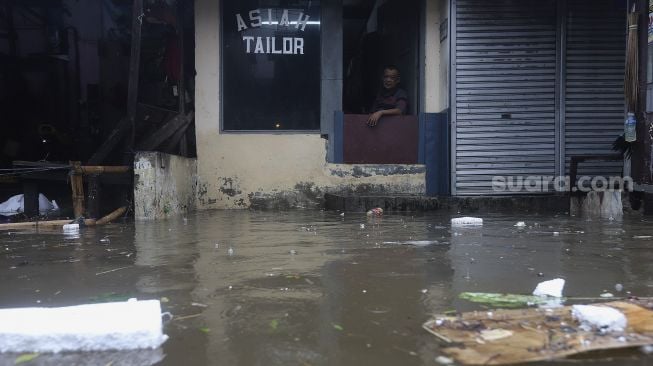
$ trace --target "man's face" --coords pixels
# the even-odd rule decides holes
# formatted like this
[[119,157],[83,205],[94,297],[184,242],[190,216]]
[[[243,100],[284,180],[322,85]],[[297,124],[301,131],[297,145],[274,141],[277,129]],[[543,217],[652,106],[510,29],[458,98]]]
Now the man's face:
[[383,85],[385,89],[394,89],[399,84],[400,80],[400,76],[398,70],[386,69],[384,70],[383,79]]

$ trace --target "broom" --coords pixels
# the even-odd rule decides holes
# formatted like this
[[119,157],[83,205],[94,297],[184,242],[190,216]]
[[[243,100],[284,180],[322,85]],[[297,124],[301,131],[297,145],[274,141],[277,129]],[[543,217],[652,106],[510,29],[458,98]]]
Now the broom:
[[628,34],[626,52],[626,57],[624,81],[624,90],[625,100],[627,108],[627,112],[635,113],[637,109],[639,88],[638,81],[638,23],[639,13],[635,11],[635,7],[634,4],[632,10],[628,15]]

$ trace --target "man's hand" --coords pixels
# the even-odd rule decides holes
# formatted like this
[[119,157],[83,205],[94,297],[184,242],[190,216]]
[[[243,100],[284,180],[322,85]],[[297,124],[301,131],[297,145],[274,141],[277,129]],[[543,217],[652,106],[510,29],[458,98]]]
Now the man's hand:
[[383,110],[372,113],[369,117],[367,123],[367,125],[372,127],[376,125],[380,119],[384,114],[384,112]]

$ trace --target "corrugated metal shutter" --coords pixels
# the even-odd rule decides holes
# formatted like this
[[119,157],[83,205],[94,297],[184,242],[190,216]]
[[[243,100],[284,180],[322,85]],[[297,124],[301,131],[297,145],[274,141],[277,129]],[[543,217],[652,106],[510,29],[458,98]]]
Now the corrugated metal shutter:
[[552,0],[506,0],[498,1],[476,0],[455,0],[455,51],[452,105],[455,134],[454,164],[455,174],[455,195],[496,194],[492,189],[492,177],[496,175],[505,176],[553,176],[555,172],[555,137],[556,115],[555,96],[556,74],[556,3]]
[[[623,85],[626,41],[626,23],[625,2],[610,0],[575,1],[567,2],[567,9],[565,91],[565,166],[568,174],[571,155],[582,155],[615,154],[611,149],[613,142],[617,136],[623,134],[624,106]],[[579,165],[579,176],[586,175],[621,176],[623,162],[588,162]]]

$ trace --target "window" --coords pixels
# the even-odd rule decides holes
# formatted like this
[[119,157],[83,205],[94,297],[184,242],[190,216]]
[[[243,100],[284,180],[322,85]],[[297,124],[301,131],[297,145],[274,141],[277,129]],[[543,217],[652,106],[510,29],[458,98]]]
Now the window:
[[222,61],[223,131],[293,131],[320,130],[320,2],[305,0],[240,0],[236,1],[223,1],[222,18]]

